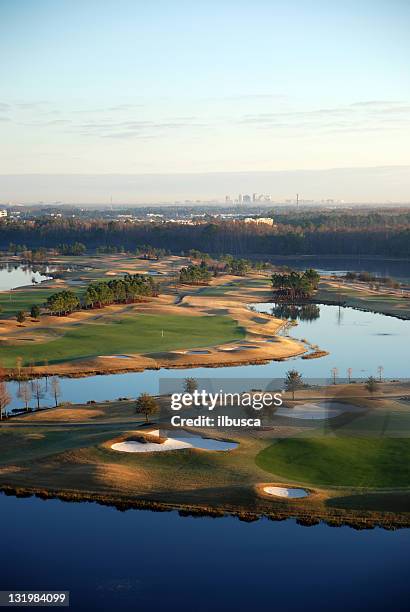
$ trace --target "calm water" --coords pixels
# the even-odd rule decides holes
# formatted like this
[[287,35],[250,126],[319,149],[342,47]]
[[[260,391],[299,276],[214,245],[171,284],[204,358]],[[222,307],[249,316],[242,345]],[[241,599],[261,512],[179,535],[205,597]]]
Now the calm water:
[[402,260],[389,260],[369,258],[364,257],[358,258],[330,257],[317,256],[291,257],[282,257],[276,256],[271,258],[272,262],[278,265],[288,266],[300,270],[304,270],[308,268],[314,268],[325,274],[344,274],[348,271],[353,271],[358,272],[367,271],[381,277],[390,277],[402,280],[410,280],[410,261]]
[[1,589],[62,589],[71,591],[71,610],[127,610],[212,611],[275,610],[279,612],[369,610],[407,610],[410,591],[408,572],[410,557],[410,529],[390,532],[379,529],[358,532],[346,527],[332,528],[322,525],[307,528],[299,526],[292,520],[277,522],[262,520],[249,524],[234,519],[182,518],[176,513],[156,513],[135,510],[122,513],[114,509],[91,504],[68,504],[56,500],[18,499],[0,496],[0,507],[3,525],[2,534],[2,569],[0,573]]
[[11,264],[2,264],[0,267],[0,291],[4,291],[27,285],[31,285],[33,282],[38,283],[49,279],[50,277],[33,270],[30,266],[26,266]]
[[[166,380],[181,379],[190,376],[201,379],[235,379],[243,382],[243,390],[249,389],[253,380],[262,379],[283,378],[290,367],[295,368],[303,374],[305,378],[321,378],[330,379],[332,367],[337,367],[341,377],[346,378],[346,369],[352,367],[354,379],[376,375],[378,366],[383,366],[385,376],[389,378],[410,378],[410,368],[408,356],[408,344],[410,329],[410,322],[383,315],[358,311],[353,309],[334,306],[321,305],[319,318],[310,322],[302,321],[289,331],[293,337],[307,340],[330,352],[328,356],[313,360],[292,359],[284,362],[273,362],[263,365],[251,365],[238,367],[204,368],[169,370],[164,369],[134,373],[91,377],[78,379],[61,379],[62,400],[79,403],[91,400],[101,401],[123,397],[134,397],[143,392],[157,394]],[[9,383],[9,390],[13,398],[10,408],[21,407],[22,403],[17,397],[17,383]],[[259,312],[272,312],[273,304],[264,303],[254,306]],[[45,397],[42,403],[46,405],[53,405],[51,398]],[[174,390],[181,390],[179,385]]]

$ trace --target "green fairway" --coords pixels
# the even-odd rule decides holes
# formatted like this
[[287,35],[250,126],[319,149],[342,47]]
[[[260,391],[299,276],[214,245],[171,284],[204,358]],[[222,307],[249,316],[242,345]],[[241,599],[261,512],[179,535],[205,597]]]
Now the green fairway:
[[[14,316],[21,310],[27,313],[30,311],[32,305],[37,305],[41,306],[46,302],[48,297],[57,291],[55,288],[44,288],[40,289],[32,288],[2,292],[0,294],[0,299],[1,317],[6,318]],[[68,288],[79,296],[82,292],[84,287],[72,287]]]
[[55,293],[55,289],[30,289],[24,290],[0,292],[0,297],[1,317],[8,317],[13,316],[20,310],[29,311],[32,305],[42,305],[52,293]]
[[256,462],[259,467],[278,476],[302,483],[323,486],[352,486],[376,488],[402,486],[410,486],[410,439],[388,438],[348,438],[320,437],[308,439],[287,439],[281,440],[262,450],[256,457]]
[[153,315],[140,314],[140,315],[125,317],[102,324],[88,322],[75,326],[67,327],[62,336],[46,343],[22,343],[17,346],[0,346],[0,361],[7,367],[14,367],[17,357],[23,357],[23,365],[27,365],[31,362],[42,364],[46,358],[50,364],[68,361],[81,358],[124,353],[146,353],[166,351],[179,348],[189,348],[209,346],[244,338],[245,332],[232,318],[224,316],[205,316]]

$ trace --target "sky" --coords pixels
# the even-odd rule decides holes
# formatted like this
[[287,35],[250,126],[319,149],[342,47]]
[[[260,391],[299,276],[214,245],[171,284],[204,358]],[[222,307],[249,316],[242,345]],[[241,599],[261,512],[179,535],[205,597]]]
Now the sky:
[[[242,176],[255,176],[251,191],[267,191],[280,200],[305,187],[305,198],[336,197],[356,201],[410,201],[410,2],[406,0],[345,0],[341,3],[317,0],[196,0],[153,0],[149,2],[134,0],[0,0],[0,201],[31,201],[42,199],[94,202],[106,198],[106,193],[128,201],[183,198],[219,197],[242,190]],[[138,177],[128,191],[118,188],[118,174]],[[333,169],[342,169],[334,183],[327,181]],[[81,188],[88,176],[96,190]],[[95,178],[105,174],[103,191]],[[61,183],[61,175],[72,175]],[[140,185],[152,185],[141,192]]]

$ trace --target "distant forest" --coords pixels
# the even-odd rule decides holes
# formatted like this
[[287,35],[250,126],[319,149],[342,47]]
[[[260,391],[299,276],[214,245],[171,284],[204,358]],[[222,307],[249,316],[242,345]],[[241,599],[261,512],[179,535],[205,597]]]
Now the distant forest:
[[176,254],[194,249],[213,254],[229,253],[235,256],[269,255],[366,255],[396,257],[410,257],[410,212],[402,210],[355,212],[348,211],[316,212],[274,215],[276,226],[272,227],[234,221],[212,221],[198,225],[181,225],[174,223],[161,223],[68,219],[51,219],[41,218],[24,222],[0,220],[0,249],[7,250],[12,245],[24,245],[26,249],[55,248],[62,244],[68,245],[78,243],[84,244],[89,251],[111,247],[133,252],[142,244],[164,249]]

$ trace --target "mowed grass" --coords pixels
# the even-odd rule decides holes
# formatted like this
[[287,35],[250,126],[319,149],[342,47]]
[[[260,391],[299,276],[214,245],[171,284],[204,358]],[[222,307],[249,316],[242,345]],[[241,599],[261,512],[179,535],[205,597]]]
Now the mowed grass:
[[403,487],[410,486],[410,439],[388,438],[348,438],[320,437],[308,439],[288,439],[280,440],[260,452],[256,458],[256,464],[261,468],[280,477],[301,483],[322,486],[344,486],[378,488]]
[[17,357],[22,357],[24,366],[30,364],[41,365],[46,358],[50,364],[70,361],[81,358],[90,358],[102,355],[109,355],[127,353],[153,353],[182,348],[204,347],[242,339],[245,334],[244,329],[228,316],[205,316],[199,317],[176,315],[152,315],[140,314],[135,316],[125,317],[103,324],[88,322],[75,326],[67,327],[63,336],[49,342],[41,343],[22,343],[17,346],[0,346],[0,361],[7,367],[14,367]]
[[56,292],[56,289],[49,288],[51,289],[38,289],[16,290],[9,292],[4,292],[0,293],[0,299],[1,317],[8,317],[15,316],[19,310],[29,312],[32,305],[38,305],[40,306],[45,303],[48,297],[52,294]]
[[325,300],[332,300],[337,301],[341,300],[349,306],[356,308],[393,315],[397,315],[401,317],[410,318],[410,300],[403,297],[391,295],[379,295],[356,290],[352,288],[345,287],[340,289],[322,284],[316,296],[317,301]]
[[21,310],[25,312],[28,316],[32,305],[43,306],[47,300],[49,296],[64,289],[67,289],[75,293],[80,297],[84,291],[84,287],[80,286],[70,286],[66,287],[61,287],[60,289],[50,288],[35,289],[37,288],[20,289],[6,292],[0,292],[0,306],[1,310],[0,314],[0,318],[7,318],[14,317]]

